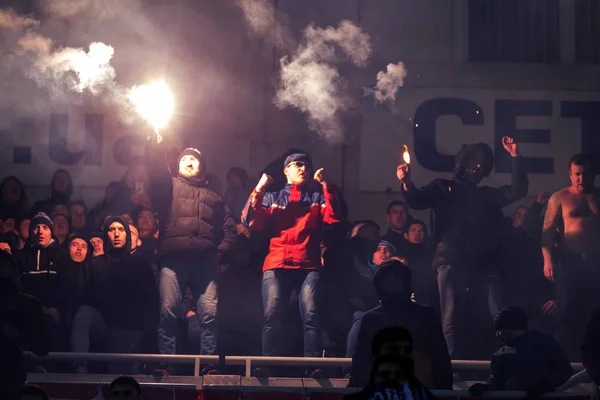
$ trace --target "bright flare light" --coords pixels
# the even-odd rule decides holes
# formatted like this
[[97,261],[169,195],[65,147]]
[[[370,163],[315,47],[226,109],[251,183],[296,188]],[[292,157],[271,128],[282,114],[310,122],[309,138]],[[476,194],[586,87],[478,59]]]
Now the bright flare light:
[[160,81],[149,84],[133,87],[128,97],[134,105],[138,113],[151,124],[158,137],[159,143],[162,139],[158,131],[165,127],[171,118],[174,111],[174,101],[171,93],[168,87],[164,81]]
[[404,145],[403,158],[403,159],[406,164],[410,164],[411,161],[410,156],[407,145]]

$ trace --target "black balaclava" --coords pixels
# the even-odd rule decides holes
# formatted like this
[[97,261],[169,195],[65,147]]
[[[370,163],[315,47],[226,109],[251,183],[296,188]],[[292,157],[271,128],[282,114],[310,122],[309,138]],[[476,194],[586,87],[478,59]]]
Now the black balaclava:
[[[454,179],[461,182],[478,185],[484,177],[488,177],[493,169],[494,161],[494,157],[493,152],[489,145],[482,143],[474,143],[476,144],[465,145],[456,155],[455,160]],[[476,167],[479,163],[480,167]]]
[[[112,258],[118,258],[122,256],[130,254],[131,248],[131,234],[128,223],[125,219],[120,216],[115,216],[108,218],[104,225],[104,232],[103,241],[104,253]],[[126,235],[126,240],[125,244],[122,248],[118,249],[114,248],[112,242],[109,238],[108,234],[108,230],[110,225],[115,222],[119,223],[123,225]]]
[[177,166],[179,172],[179,164],[182,157],[186,155],[190,155],[194,157],[198,160],[200,165],[199,170],[199,174],[193,177],[186,177],[182,175],[178,172],[178,177],[186,182],[191,185],[196,186],[206,186],[206,180],[205,178],[206,174],[206,167],[203,155],[200,151],[194,148],[187,148],[183,150],[179,156]]
[[[400,305],[411,302],[411,296],[412,292],[410,283],[412,274],[409,268],[401,262],[397,260],[390,260],[381,264],[376,271],[373,279],[373,283],[377,293],[383,305]],[[390,282],[396,282],[395,290],[388,291]]]
[[[51,197],[52,201],[56,204],[66,204],[66,205],[70,204],[70,200],[74,189],[73,182],[69,172],[64,169],[58,169],[54,174],[51,183]],[[66,174],[69,180],[69,184],[66,191],[62,193],[57,191],[55,188],[55,182],[56,176],[61,173]]]

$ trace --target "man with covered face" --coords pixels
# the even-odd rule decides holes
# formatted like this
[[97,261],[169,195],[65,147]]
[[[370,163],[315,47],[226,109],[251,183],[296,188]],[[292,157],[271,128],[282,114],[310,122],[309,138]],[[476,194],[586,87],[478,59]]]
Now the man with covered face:
[[[266,192],[273,180],[271,176],[264,174],[255,188],[242,214],[242,222],[253,231],[263,231],[269,239],[269,252],[263,263],[262,290],[264,314],[263,327],[263,356],[282,356],[284,349],[285,335],[283,329],[286,306],[289,302],[291,291],[295,289],[298,293],[301,316],[304,328],[304,355],[308,357],[319,357],[322,351],[321,344],[321,301],[323,293],[321,278],[321,253],[322,225],[340,222],[341,212],[335,191],[326,178],[322,168],[311,174],[311,160],[305,153],[295,153],[286,157],[283,167],[287,182],[283,189],[273,192]],[[310,184],[311,175],[319,186]]]
[[219,195],[207,187],[206,174],[206,166],[202,153],[194,148],[187,148],[180,154],[177,175],[172,177],[162,149],[163,166],[158,162],[161,145],[154,145],[149,148],[148,159],[150,185],[149,192],[154,207],[160,217],[160,232],[158,240],[158,256],[160,269],[160,295],[161,301],[159,331],[159,349],[162,354],[175,354],[177,347],[177,330],[181,304],[185,290],[189,286],[197,303],[197,315],[200,321],[201,339],[200,354],[217,354],[217,326],[216,322],[217,298],[216,268],[221,258],[233,249],[237,234],[236,227],[228,209]]
[[[496,188],[478,185],[482,179],[490,175],[494,163],[492,150],[487,144],[479,143],[465,146],[457,155],[453,180],[437,179],[422,188],[417,188],[411,179],[408,164],[398,165],[397,176],[401,182],[404,197],[410,208],[418,210],[432,208],[435,214],[434,239],[437,246],[434,256],[433,266],[437,271],[443,329],[451,357],[455,359],[463,359],[475,356],[485,356],[487,349],[480,330],[473,328],[491,326],[491,319],[497,312],[499,299],[494,280],[503,254],[500,246],[505,241],[503,237],[501,208],[527,195],[528,183],[523,159],[518,156],[517,145],[513,138],[503,136],[502,144],[513,160],[512,184]],[[493,336],[490,328],[489,336],[491,345]],[[477,309],[479,304],[489,306]]]

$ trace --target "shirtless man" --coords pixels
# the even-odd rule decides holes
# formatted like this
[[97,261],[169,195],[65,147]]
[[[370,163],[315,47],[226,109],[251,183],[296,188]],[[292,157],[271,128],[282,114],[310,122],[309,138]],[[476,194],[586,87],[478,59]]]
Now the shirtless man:
[[[548,279],[556,282],[559,307],[565,312],[560,317],[559,338],[564,348],[573,361],[580,359],[579,350],[587,322],[595,305],[600,305],[600,189],[594,186],[595,173],[591,157],[584,154],[576,154],[571,159],[569,165],[569,174],[571,186],[558,191],[550,197],[543,225],[542,240],[542,251],[544,259],[544,275]],[[557,249],[553,246],[558,227],[560,231]]]

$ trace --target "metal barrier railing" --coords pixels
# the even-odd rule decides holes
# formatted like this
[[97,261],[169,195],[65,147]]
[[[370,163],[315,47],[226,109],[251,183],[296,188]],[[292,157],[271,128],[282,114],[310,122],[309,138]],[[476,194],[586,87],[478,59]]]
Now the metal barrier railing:
[[[276,357],[254,356],[219,356],[197,355],[173,355],[151,354],[128,354],[106,353],[82,353],[56,352],[44,357],[33,356],[35,358],[56,361],[88,361],[111,362],[154,362],[174,364],[194,364],[194,377],[200,377],[201,365],[216,364],[223,364],[233,366],[245,366],[245,376],[250,378],[253,366],[287,366],[310,367],[350,367],[352,363],[352,358],[327,358],[305,357]],[[454,371],[477,370],[488,370],[490,361],[476,360],[453,360],[452,364]],[[585,369],[582,363],[571,363],[575,373]]]

